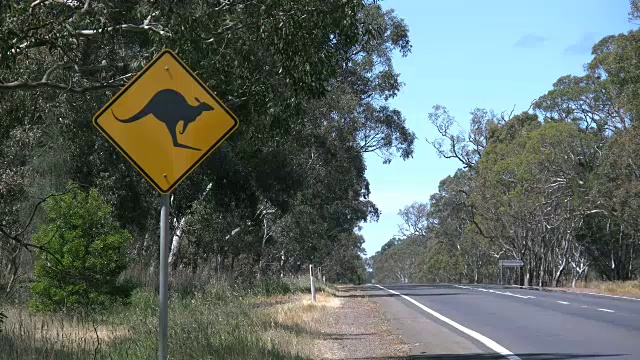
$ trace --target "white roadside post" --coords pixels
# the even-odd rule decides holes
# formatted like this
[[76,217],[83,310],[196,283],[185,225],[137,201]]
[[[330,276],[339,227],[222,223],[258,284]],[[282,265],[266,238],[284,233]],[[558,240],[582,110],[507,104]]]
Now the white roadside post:
[[160,302],[159,315],[159,337],[158,360],[164,360],[168,359],[168,259],[169,255],[168,242],[169,220],[170,204],[170,194],[162,194],[161,197],[160,235],[160,264],[159,268],[160,272],[159,281],[159,298]]
[[315,284],[313,270],[313,265],[310,265],[310,278],[311,292],[311,296],[312,302],[316,303]]

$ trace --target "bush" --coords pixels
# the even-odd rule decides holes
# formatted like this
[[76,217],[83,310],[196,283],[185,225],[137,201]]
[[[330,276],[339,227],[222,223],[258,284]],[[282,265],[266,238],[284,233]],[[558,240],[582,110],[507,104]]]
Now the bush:
[[261,280],[255,287],[253,292],[257,295],[268,296],[285,295],[293,292],[290,284],[281,279],[275,278],[269,278]]
[[49,252],[39,251],[34,266],[34,273],[36,280],[31,286],[33,298],[29,305],[32,310],[41,311],[54,311],[72,309],[84,309],[97,310],[129,297],[132,290],[132,286],[118,282],[118,277],[126,268],[125,244],[131,240],[131,236],[127,231],[120,228],[113,217],[110,205],[93,189],[86,193],[73,186],[69,193],[49,199],[44,205],[47,212],[47,219],[33,238],[33,242],[46,248]]

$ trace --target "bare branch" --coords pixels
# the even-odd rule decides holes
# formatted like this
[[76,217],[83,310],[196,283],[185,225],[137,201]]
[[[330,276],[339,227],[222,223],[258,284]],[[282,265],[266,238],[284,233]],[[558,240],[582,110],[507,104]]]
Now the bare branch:
[[30,49],[35,48],[46,46],[50,44],[50,41],[41,39],[36,39],[38,40],[27,41],[17,46],[13,45],[15,46],[5,54],[11,56],[15,56],[20,54],[26,50]]
[[[35,0],[30,6],[29,13],[31,14],[37,6],[41,5],[45,5],[49,3],[55,3],[68,6],[75,8],[83,5],[82,4],[81,2],[77,0]],[[85,8],[88,1],[88,0],[87,0],[85,4]]]
[[47,70],[42,79],[41,82],[48,82],[49,80],[50,75],[62,66],[64,65],[62,63],[58,63],[56,64],[48,70]]
[[35,249],[43,252],[47,254],[52,256],[58,263],[62,264],[62,261],[54,254],[49,251],[46,247],[28,242],[24,241],[20,237],[9,234],[4,227],[0,226],[0,234],[13,241],[20,246],[27,250]]
[[233,30],[231,31],[236,31],[244,27],[244,24],[239,24],[236,22],[231,22],[227,21],[224,26],[220,27],[219,29],[214,32],[209,34],[206,37],[204,36],[201,37],[207,40],[203,41],[206,43],[210,43],[216,40],[215,36],[220,35],[228,31]]
[[42,4],[43,3],[47,2],[47,0],[37,0],[33,2],[30,6],[31,9],[29,10],[31,11],[36,7]]
[[20,246],[27,250],[34,249],[39,250],[53,257],[60,263],[61,263],[60,259],[56,255],[51,253],[45,246],[34,244],[26,241],[22,239],[22,236],[30,226],[34,219],[38,209],[42,204],[52,197],[61,196],[68,193],[72,189],[68,189],[61,193],[56,193],[50,194],[44,198],[40,199],[36,204],[33,209],[30,217],[26,225],[18,232],[14,234],[10,234],[5,227],[0,224],[0,233]]
[[11,237],[19,237],[23,235],[21,234],[24,234],[31,224],[40,206],[49,199],[53,197],[61,196],[67,194],[68,194],[71,189],[67,188],[64,192],[50,194],[45,197],[40,199],[35,205],[33,209],[30,217],[27,223],[23,228],[23,229]]
[[147,19],[143,24],[139,25],[127,24],[117,25],[102,29],[92,29],[80,30],[76,31],[76,35],[81,36],[88,37],[98,35],[105,32],[109,32],[118,30],[127,31],[139,32],[144,31],[148,31],[155,32],[163,36],[173,36],[170,32],[164,30],[156,24],[152,23],[148,23]]
[[[57,83],[50,81],[51,75],[56,71],[62,69],[70,69],[79,74],[94,71],[114,66],[104,62],[100,64],[89,66],[79,66],[75,64],[71,64],[57,63],[48,70],[45,73],[41,80],[36,82],[26,81],[16,81],[8,83],[0,83],[0,92],[6,91],[23,90],[35,90],[41,88],[50,88],[78,93],[82,93],[110,88],[122,88],[125,84],[119,81],[134,75],[134,73],[127,74],[114,79],[106,83],[84,87],[72,87],[71,84],[67,85]],[[122,63],[115,66],[124,66]]]
[[17,81],[15,82],[0,84],[0,92],[4,92],[20,90],[30,91],[45,88],[67,91],[74,93],[85,93],[100,90],[107,89],[120,88],[124,86],[125,84],[117,82],[112,82],[82,87],[72,87],[71,85],[67,85],[44,81],[30,82],[26,81],[22,82]]

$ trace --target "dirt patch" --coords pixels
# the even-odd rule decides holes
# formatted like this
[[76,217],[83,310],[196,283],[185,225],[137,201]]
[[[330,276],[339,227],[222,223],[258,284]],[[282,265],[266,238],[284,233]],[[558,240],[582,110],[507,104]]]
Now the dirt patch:
[[409,349],[399,336],[393,335],[380,308],[374,303],[365,298],[358,288],[346,287],[338,287],[334,298],[340,302],[332,311],[327,312],[326,317],[319,327],[322,337],[315,342],[313,354],[314,358],[325,359],[362,359],[373,358],[377,359],[394,358],[406,355]]

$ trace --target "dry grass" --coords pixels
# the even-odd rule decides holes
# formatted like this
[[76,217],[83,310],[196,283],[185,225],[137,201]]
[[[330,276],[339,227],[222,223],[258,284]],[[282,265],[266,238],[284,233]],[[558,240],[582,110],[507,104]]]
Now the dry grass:
[[[326,313],[331,307],[338,306],[339,300],[319,291],[317,304],[310,303],[308,294],[298,293],[287,295],[266,296],[281,291],[301,291],[295,280],[289,285],[272,282],[252,289],[242,290],[220,283],[211,282],[205,287],[199,284],[197,290],[184,286],[172,294],[169,305],[169,349],[172,359],[265,359],[302,360],[310,357],[315,339],[321,336],[318,326],[327,318]],[[30,313],[25,305],[2,304],[2,309],[8,316],[0,336],[0,359],[102,359],[117,360],[146,359],[154,357],[157,350],[157,297],[151,289],[140,289],[134,293],[129,305],[115,307],[103,315],[89,314],[83,318],[62,314]]]
[[577,283],[575,288],[567,288],[568,290],[579,291],[584,291],[612,295],[619,295],[623,296],[636,297],[640,298],[640,281],[591,281],[586,284],[582,283]]
[[22,332],[23,334],[34,338],[34,340],[41,341],[57,342],[60,341],[86,343],[92,345],[97,345],[97,343],[106,344],[117,338],[126,336],[128,332],[126,327],[93,323],[81,318],[42,313],[31,314],[26,308],[14,306],[14,307],[4,310],[8,318],[5,325],[5,330],[9,332],[18,333]]
[[326,328],[330,317],[326,314],[341,305],[341,301],[327,293],[319,292],[316,299],[316,303],[311,302],[310,294],[299,294],[288,296],[271,297],[266,299],[260,299],[259,304],[265,304],[264,315],[270,322],[264,336],[268,344],[277,348],[286,349],[292,353],[307,357],[312,357],[315,343],[323,338],[324,333],[321,329]]
[[62,315],[41,313],[35,314],[30,313],[26,307],[17,305],[3,308],[7,316],[0,339],[3,349],[3,356],[16,359],[27,358],[78,358],[94,356],[113,341],[120,338],[124,338],[131,335],[127,327],[102,324],[82,318]]

